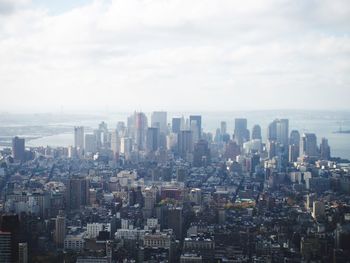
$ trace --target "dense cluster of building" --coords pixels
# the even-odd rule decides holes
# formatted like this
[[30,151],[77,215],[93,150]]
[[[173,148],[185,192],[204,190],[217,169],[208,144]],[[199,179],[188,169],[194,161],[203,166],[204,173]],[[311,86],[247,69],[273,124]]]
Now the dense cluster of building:
[[316,134],[311,133],[300,134],[297,130],[289,130],[289,119],[275,119],[267,126],[267,135],[264,141],[260,125],[255,125],[249,131],[246,118],[234,119],[234,134],[228,134],[226,122],[222,122],[214,134],[202,130],[202,117],[198,115],[174,118],[168,123],[167,112],[152,112],[150,123],[143,112],[136,112],[124,122],[120,122],[111,130],[104,121],[93,131],[86,133],[84,127],[74,127],[74,145],[70,147],[46,147],[26,148],[24,139],[14,137],[12,149],[5,149],[0,152],[0,262],[76,262],[80,263],[145,262],[309,262],[348,262],[350,255],[350,162],[332,157],[327,139],[323,138],[318,145]]

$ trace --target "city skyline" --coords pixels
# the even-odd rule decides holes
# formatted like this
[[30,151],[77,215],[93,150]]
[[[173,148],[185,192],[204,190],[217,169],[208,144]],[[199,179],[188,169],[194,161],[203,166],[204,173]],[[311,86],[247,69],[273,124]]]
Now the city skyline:
[[350,263],[350,0],[190,0],[0,0],[0,263],[210,263],[214,262],[259,263],[301,262],[328,263]]
[[350,5],[345,1],[294,2],[289,0],[283,3],[276,1],[185,1],[181,0],[163,1],[89,1],[85,0],[52,2],[39,0],[0,0],[0,57],[2,61],[0,68],[1,93],[7,98],[0,104],[0,111],[19,112],[51,112],[88,110],[92,108],[103,110],[107,108],[125,112],[133,108],[148,111],[155,108],[171,110],[200,111],[214,111],[276,109],[349,109],[347,101],[349,94],[350,73],[349,44]]

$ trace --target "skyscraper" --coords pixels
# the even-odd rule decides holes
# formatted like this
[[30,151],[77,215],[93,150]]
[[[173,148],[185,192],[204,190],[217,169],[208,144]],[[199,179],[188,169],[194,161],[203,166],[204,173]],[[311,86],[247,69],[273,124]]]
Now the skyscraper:
[[77,149],[83,150],[84,148],[84,127],[80,126],[76,127],[74,127],[74,147]]
[[268,129],[268,135],[267,133],[268,140],[275,141],[281,145],[282,145],[287,148],[289,144],[289,120],[287,119],[276,119],[271,123],[269,124]]
[[96,136],[95,134],[86,134],[85,137],[85,152],[95,153],[97,151],[97,147]]
[[235,121],[235,126],[234,130],[235,140],[236,141],[238,145],[242,146],[244,142],[245,142],[249,140],[249,131],[247,128],[247,119],[241,118],[236,118]]
[[277,142],[284,146],[287,150],[287,148],[289,144],[289,120],[287,119],[278,119],[280,120],[276,120],[277,124],[276,126],[277,130]]
[[19,263],[27,263],[28,261],[28,244],[26,243],[19,243],[19,248],[18,246],[19,252]]
[[0,231],[0,258],[1,262],[5,263],[9,263],[14,262],[16,261],[12,261],[12,257],[11,238],[11,233],[9,232]]
[[181,118],[172,118],[172,132],[175,133],[179,133],[181,129]]
[[[1,231],[10,233],[11,239],[11,255],[12,261],[10,262],[16,262],[18,259],[18,245],[20,238],[20,225],[19,216],[16,214],[3,214],[0,221],[1,223],[1,227],[0,229]],[[2,258],[0,258],[0,262],[2,262]]]
[[195,138],[201,139],[202,125],[202,116],[200,115],[190,115],[190,128],[193,122],[194,123],[195,123],[197,130],[197,135],[194,135]]
[[313,133],[304,133],[300,141],[300,156],[307,156],[313,158],[317,157],[319,156],[317,144],[317,138],[315,134]]
[[13,158],[17,161],[24,161],[25,159],[25,140],[24,138],[20,138],[16,136],[12,140],[12,150]]
[[151,118],[151,126],[154,127],[159,128],[160,132],[166,134],[167,132],[167,112],[160,111],[156,111],[152,113]]
[[102,121],[99,125],[98,131],[99,135],[100,146],[102,146],[104,148],[108,148],[109,144],[109,136],[108,127],[106,122]]
[[262,137],[261,133],[261,129],[260,125],[254,125],[252,129],[252,138],[253,140],[258,139],[260,139],[261,141]]
[[159,128],[152,127],[147,129],[147,134],[146,151],[149,152],[154,152],[158,150],[159,146],[160,135],[159,132]]
[[116,157],[118,153],[119,155],[120,149],[120,139],[119,137],[118,130],[114,130],[111,135],[111,150],[113,151],[114,157]]
[[299,147],[300,143],[300,135],[299,131],[295,130],[292,130],[290,134],[290,138],[289,143],[291,145],[298,145]]
[[220,125],[220,129],[221,135],[223,135],[227,133],[227,123],[225,121],[221,121]]
[[141,112],[135,114],[135,138],[136,150],[144,150],[146,145],[146,141],[147,123],[147,118],[145,114]]
[[80,208],[80,206],[83,206],[88,204],[89,196],[88,198],[89,190],[89,184],[88,180],[83,177],[79,177],[81,178],[72,178],[68,180],[67,187],[67,193],[68,207],[73,210],[81,209]]
[[125,157],[127,157],[127,159],[130,154],[132,150],[132,139],[128,137],[123,137],[122,139],[121,137],[120,152],[121,153],[125,155]]
[[328,143],[328,140],[326,138],[322,138],[322,141],[320,147],[320,155],[321,159],[325,160],[329,160],[331,158],[331,154],[330,147]]
[[208,146],[208,142],[204,140],[200,140],[194,145],[193,158],[193,166],[197,167],[206,166],[210,161],[210,151]]
[[289,145],[289,162],[296,162],[300,152],[300,135],[298,131],[296,130],[292,130],[290,134]]
[[312,215],[317,221],[320,217],[321,219],[325,214],[325,206],[323,202],[321,201],[314,201],[313,204],[313,210]]
[[289,120],[287,119],[275,119],[274,121],[269,124],[267,134],[268,142],[268,146],[271,146],[269,150],[269,153],[274,154],[274,156],[279,156],[280,159],[281,157],[281,161],[283,161],[287,162],[288,161],[289,149]]
[[192,120],[190,124],[190,131],[191,129],[193,143],[194,143],[198,142],[200,138],[199,139],[199,135],[198,128],[199,128],[196,120]]
[[192,132],[188,130],[182,130],[178,135],[178,151],[180,156],[185,159],[187,156],[187,154],[192,152],[193,144],[192,136]]
[[267,139],[270,141],[276,141],[277,139],[277,123],[274,121],[268,125],[267,134]]
[[172,207],[168,206],[166,211],[167,215],[167,227],[171,229],[173,229],[175,235],[177,240],[178,239],[181,240],[183,232],[183,211],[182,207]]
[[66,234],[66,223],[65,216],[61,213],[56,217],[55,224],[55,233],[54,238],[55,236],[55,242],[58,247],[63,247],[64,241]]

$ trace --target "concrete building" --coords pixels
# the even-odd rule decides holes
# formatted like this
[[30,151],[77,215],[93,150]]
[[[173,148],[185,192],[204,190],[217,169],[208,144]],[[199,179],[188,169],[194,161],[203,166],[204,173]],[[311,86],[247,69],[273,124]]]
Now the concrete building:
[[15,161],[24,161],[25,159],[25,140],[24,138],[14,137],[12,140],[12,155]]
[[83,150],[84,148],[84,127],[80,126],[76,127],[74,127],[74,146],[76,149],[80,149]]
[[11,239],[11,234],[10,232],[6,232],[0,231],[0,258],[1,262],[6,263],[10,263],[12,262],[12,258]]
[[159,128],[160,133],[166,134],[168,129],[167,124],[167,112],[159,111],[154,111],[156,112],[152,112],[151,119],[151,127],[158,128]]
[[61,214],[56,217],[55,226],[55,233],[54,238],[55,242],[58,247],[63,247],[66,234],[66,221],[65,216],[64,216]]
[[19,263],[27,263],[28,261],[28,244],[26,243],[19,243]]

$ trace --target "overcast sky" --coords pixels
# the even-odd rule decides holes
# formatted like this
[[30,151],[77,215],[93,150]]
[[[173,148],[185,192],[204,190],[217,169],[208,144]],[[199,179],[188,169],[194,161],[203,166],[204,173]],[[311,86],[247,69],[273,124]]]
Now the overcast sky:
[[262,1],[234,0],[72,0],[0,0],[0,111],[50,112],[62,110],[99,110],[107,108],[114,111],[135,110],[204,111],[274,109],[350,109],[350,1],[266,0]]

